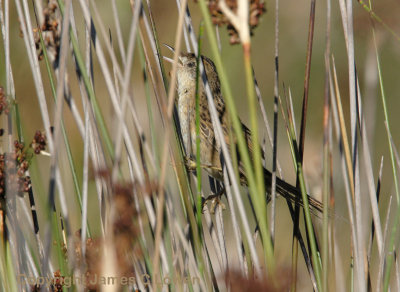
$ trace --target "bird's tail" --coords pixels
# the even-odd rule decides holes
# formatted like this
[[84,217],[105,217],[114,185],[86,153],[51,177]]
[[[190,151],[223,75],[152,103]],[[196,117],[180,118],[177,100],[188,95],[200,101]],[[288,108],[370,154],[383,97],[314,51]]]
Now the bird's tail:
[[[304,204],[300,190],[292,185],[277,177],[276,180],[276,192],[285,198],[289,200],[299,206],[304,207]],[[323,208],[323,204],[319,201],[307,195],[310,208],[312,213],[317,214],[322,213]],[[264,168],[264,173],[265,185],[268,193],[271,194],[271,186],[272,176],[271,172]]]

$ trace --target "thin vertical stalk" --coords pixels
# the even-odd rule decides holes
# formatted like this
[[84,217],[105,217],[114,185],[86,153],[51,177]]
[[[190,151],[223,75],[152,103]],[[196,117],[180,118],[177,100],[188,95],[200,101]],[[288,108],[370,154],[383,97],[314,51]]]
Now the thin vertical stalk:
[[[205,26],[209,37],[211,47],[214,57],[215,64],[220,78],[222,90],[231,120],[238,142],[239,151],[244,165],[251,194],[257,194],[257,190],[247,146],[243,136],[242,127],[237,115],[236,107],[233,101],[232,93],[227,79],[225,70],[222,62],[217,43],[213,24],[212,24],[208,9],[204,0],[200,0],[199,3],[204,19]],[[247,237],[252,260],[257,274],[261,277],[261,269],[258,258],[248,225],[247,215],[246,215],[243,204],[241,202],[237,183],[233,184],[235,197],[237,201],[242,220],[245,225],[244,229]],[[221,143],[222,149],[231,180],[235,179],[234,173],[226,143]],[[206,86],[207,98],[208,98],[211,115],[217,117],[215,106],[212,101],[212,96],[209,86]],[[217,137],[223,137],[222,129],[217,118],[215,120],[214,130],[216,130]],[[274,262],[267,267],[274,271]]]
[[267,267],[272,267],[273,247],[268,226],[267,208],[266,207],[267,203],[265,193],[264,175],[262,166],[261,151],[259,142],[258,125],[257,110],[256,103],[257,103],[255,94],[253,73],[251,65],[250,44],[243,44],[243,49],[247,94],[248,98],[252,140],[253,148],[253,163],[255,170],[255,175],[257,192],[251,197],[255,198],[254,203],[263,242],[265,259],[266,261]]
[[197,185],[197,222],[200,235],[201,234],[202,212],[202,197],[201,193],[202,187],[202,180],[201,157],[200,134],[200,100],[199,87],[200,75],[199,64],[202,60],[201,59],[202,39],[204,30],[204,26],[201,22],[199,31],[197,56],[196,61],[196,81],[195,96],[196,100],[195,104],[196,112],[196,121],[195,119],[196,127],[196,163]]
[[272,169],[271,192],[271,204],[270,227],[270,231],[272,240],[272,244],[274,245],[275,235],[275,226],[276,188],[276,179],[277,157],[277,139],[278,117],[278,106],[279,84],[279,0],[275,0],[275,38],[274,61],[275,66],[274,77],[274,120],[273,127],[274,125],[273,140],[273,146]]
[[330,161],[329,157],[331,156],[330,149],[330,136],[329,134],[331,130],[330,115],[330,66],[331,24],[331,1],[327,0],[327,4],[326,15],[327,19],[326,26],[326,38],[325,61],[325,81],[324,104],[324,109],[323,126],[324,130],[323,147],[323,207],[324,205],[323,214],[322,255],[322,273],[323,271],[322,280],[322,291],[328,291],[329,260],[328,256],[329,246],[329,212],[330,178]]

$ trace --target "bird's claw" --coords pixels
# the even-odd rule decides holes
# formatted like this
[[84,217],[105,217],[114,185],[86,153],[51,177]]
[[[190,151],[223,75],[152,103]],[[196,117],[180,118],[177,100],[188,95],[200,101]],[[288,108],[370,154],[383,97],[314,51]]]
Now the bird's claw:
[[221,200],[219,200],[221,199],[217,197],[213,199],[212,198],[211,203],[210,209],[211,214],[214,214],[216,210],[216,209],[219,205],[222,209],[223,210],[227,209],[226,208],[225,204],[223,204]]
[[196,169],[196,160],[191,156],[185,156],[184,159],[185,164],[189,172],[190,171],[195,171]]
[[202,213],[204,213],[205,208],[207,205],[208,201],[211,201],[210,209],[210,213],[213,214],[214,214],[217,207],[220,206],[224,211],[226,208],[226,207],[224,203],[222,203],[221,198],[222,194],[220,191],[219,193],[211,195],[206,198],[202,200]]

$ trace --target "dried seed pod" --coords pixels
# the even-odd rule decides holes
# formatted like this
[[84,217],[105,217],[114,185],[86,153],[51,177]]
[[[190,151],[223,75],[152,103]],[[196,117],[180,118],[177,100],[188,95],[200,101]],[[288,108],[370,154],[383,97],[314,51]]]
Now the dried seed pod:
[[[209,0],[207,2],[211,17],[214,24],[220,26],[227,26],[228,33],[230,37],[230,44],[236,44],[240,43],[240,39],[238,33],[234,27],[223,13],[219,7],[219,0]],[[266,12],[265,3],[263,0],[251,0],[249,10],[249,18],[250,34],[253,35],[254,29],[258,26],[261,16]],[[234,12],[236,12],[238,7],[237,0],[226,0],[227,6]]]

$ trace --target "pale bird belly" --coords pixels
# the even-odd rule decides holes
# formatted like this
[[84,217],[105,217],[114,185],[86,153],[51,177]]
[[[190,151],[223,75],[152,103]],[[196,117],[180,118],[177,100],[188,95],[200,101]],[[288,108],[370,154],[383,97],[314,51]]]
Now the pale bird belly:
[[[196,157],[196,116],[195,105],[191,102],[190,98],[180,98],[178,101],[178,113],[180,122],[182,138],[187,154],[194,158]],[[222,179],[221,165],[219,156],[216,145],[212,145],[205,139],[200,139],[200,160],[202,168],[208,172],[212,176],[218,179]]]
[[179,99],[178,104],[178,113],[180,124],[182,137],[184,146],[185,146],[185,150],[190,154],[191,154],[192,150],[190,146],[190,126],[189,111],[189,107],[187,103],[184,99]]

